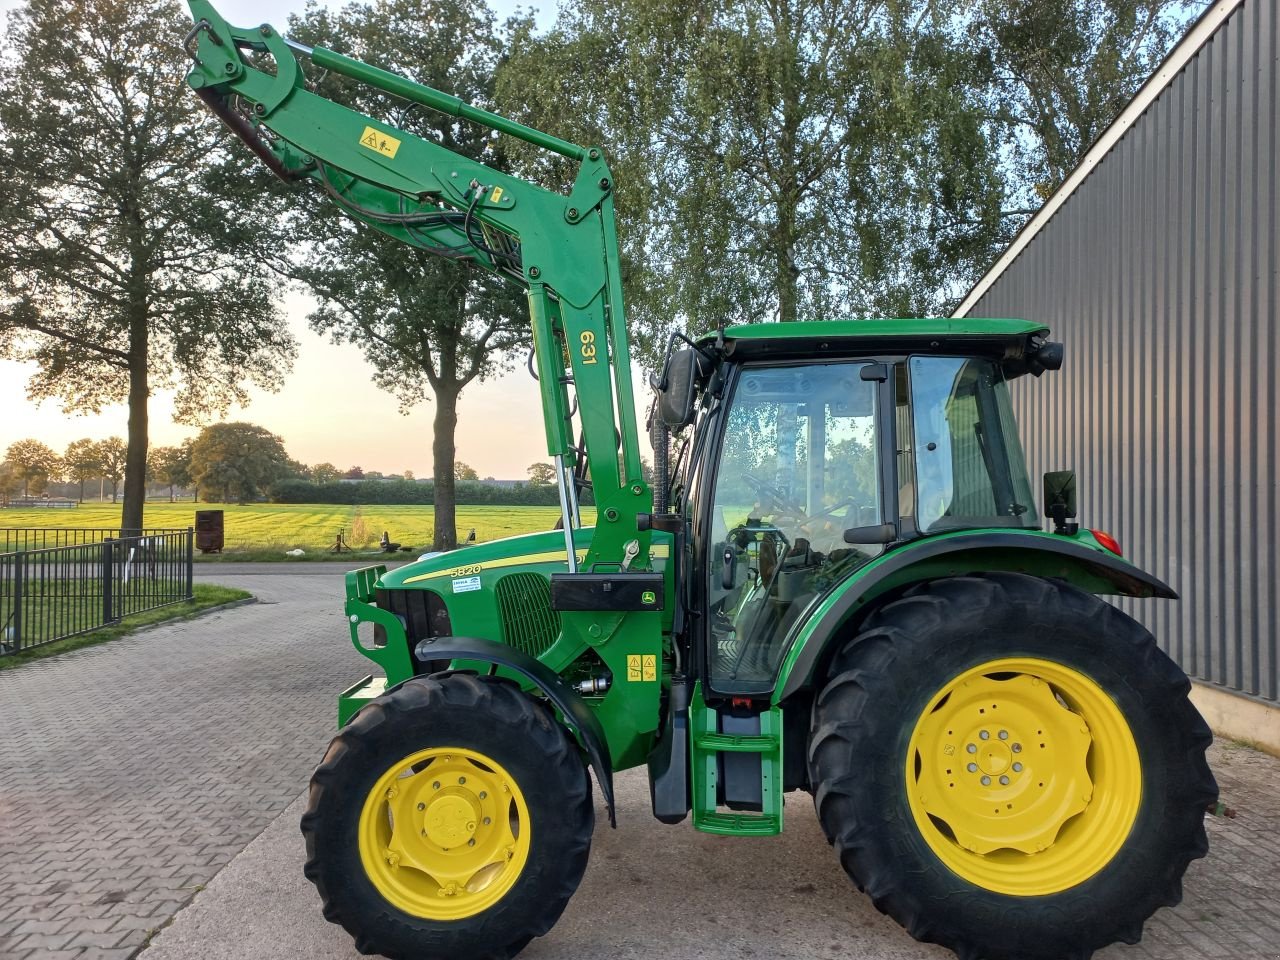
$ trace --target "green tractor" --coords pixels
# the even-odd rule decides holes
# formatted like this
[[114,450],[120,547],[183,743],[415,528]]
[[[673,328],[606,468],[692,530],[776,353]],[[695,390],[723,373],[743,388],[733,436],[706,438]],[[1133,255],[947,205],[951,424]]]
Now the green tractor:
[[[809,793],[827,837],[853,881],[915,938],[945,945],[964,958],[1083,958],[1116,939],[1135,943],[1155,909],[1179,902],[1183,871],[1206,852],[1205,811],[1218,792],[1204,757],[1211,734],[1188,700],[1189,681],[1143,627],[1099,596],[1175,597],[1170,587],[1126,561],[1109,535],[1077,526],[1071,474],[1048,474],[1043,499],[1053,530],[1042,530],[1010,407],[1009,382],[1060,368],[1063,354],[1040,324],[1016,320],[867,320],[744,325],[670,342],[650,421],[657,480],[644,480],[615,233],[611,174],[599,148],[578,146],[329,50],[295,44],[268,26],[232,28],[203,0],[192,0],[190,87],[278,176],[319,190],[353,218],[400,241],[495,273],[526,290],[548,451],[557,466],[560,528],[347,574],[345,607],[352,641],[377,670],[339,695],[339,730],[313,777],[302,830],[325,917],[349,930],[359,950],[399,958],[510,957],[553,927],[584,873],[595,821],[591,773],[611,825],[615,822],[614,772],[647,764],[654,817],[710,833],[760,838],[781,832],[786,794]],[[567,196],[493,169],[310,91],[302,61],[569,158],[578,172]],[[595,525],[583,524],[578,497],[591,489]]]

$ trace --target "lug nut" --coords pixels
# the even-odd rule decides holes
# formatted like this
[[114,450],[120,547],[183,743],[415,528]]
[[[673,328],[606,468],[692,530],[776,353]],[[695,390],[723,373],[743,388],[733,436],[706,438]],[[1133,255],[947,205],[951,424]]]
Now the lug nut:
[[442,787],[439,781],[435,781],[432,785],[434,790],[438,790]]
[[478,796],[480,800],[483,800],[487,798],[487,792],[483,791],[481,791]]
[[998,734],[999,740],[1004,740],[1008,739],[1008,732],[1005,730],[1001,730]]
[[487,817],[483,818],[483,824],[486,825],[490,825],[491,823],[491,818]]
[[1021,772],[1024,766],[1019,762],[1015,762],[1012,766],[1013,772]]
[[418,803],[417,806],[417,811],[421,811],[425,810],[425,803]]
[[459,776],[458,781],[459,784],[465,784],[466,780],[467,779],[463,776]]
[[1022,747],[1020,743],[1015,742],[1011,748],[1012,752],[1016,753],[1020,753],[1022,751]]
[[972,762],[967,765],[968,772],[977,772],[978,768],[977,764]]
[[975,744],[971,743],[967,745],[966,749],[968,753],[973,754],[977,752],[977,748]]
[[985,730],[982,730],[979,735],[980,739],[984,740],[988,740],[990,736],[989,732]]
[[1011,779],[1006,775],[1002,775],[999,779],[1001,785],[1008,785]]
[[981,779],[981,784],[988,787],[991,783],[991,779],[988,775],[983,775]]

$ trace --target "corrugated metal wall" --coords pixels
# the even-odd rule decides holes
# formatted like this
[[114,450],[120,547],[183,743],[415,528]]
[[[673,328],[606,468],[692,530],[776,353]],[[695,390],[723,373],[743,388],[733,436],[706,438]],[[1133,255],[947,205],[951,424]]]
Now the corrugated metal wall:
[[1280,629],[1280,494],[1276,480],[1280,317],[1277,312],[1277,0],[1244,0],[975,305],[970,316],[1021,317],[1046,322],[1067,346],[1065,370],[1016,385],[1015,398],[1032,471],[1072,467],[1078,472],[1082,524],[1112,531],[1133,561],[1171,582],[1183,600],[1125,602],[1190,674],[1272,702],[1280,692],[1277,657]]

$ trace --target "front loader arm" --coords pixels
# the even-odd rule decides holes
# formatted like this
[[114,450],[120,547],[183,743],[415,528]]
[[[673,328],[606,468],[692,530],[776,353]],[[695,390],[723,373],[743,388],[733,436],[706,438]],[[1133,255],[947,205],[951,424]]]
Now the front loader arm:
[[[574,437],[575,406],[600,520],[584,564],[620,564],[632,540],[640,549],[630,566],[647,570],[649,537],[635,519],[651,510],[651,493],[642,475],[614,225],[611,175],[599,149],[578,146],[467,104],[457,98],[329,50],[292,43],[269,26],[238,28],[228,25],[206,0],[189,0],[196,24],[185,44],[194,61],[187,83],[276,174],[290,181],[311,181],[347,214],[401,242],[452,259],[464,261],[518,283],[527,291],[548,450],[565,476],[584,456]],[[580,168],[568,197],[494,169],[427,140],[315,94],[307,88],[299,58],[397,96],[516,137],[576,161]],[[566,521],[567,560],[571,571],[577,566]],[[274,60],[274,74],[257,66],[265,56]]]

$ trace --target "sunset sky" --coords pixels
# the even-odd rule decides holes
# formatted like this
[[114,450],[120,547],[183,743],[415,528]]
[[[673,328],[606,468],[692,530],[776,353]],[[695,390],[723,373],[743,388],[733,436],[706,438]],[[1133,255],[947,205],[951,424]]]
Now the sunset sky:
[[[357,348],[335,346],[306,328],[310,299],[292,292],[284,298],[285,311],[300,348],[295,366],[274,394],[254,389],[250,406],[231,410],[226,418],[253,421],[283,437],[290,456],[306,463],[330,462],[344,469],[353,465],[385,472],[412,470],[418,477],[431,476],[432,402],[421,402],[407,417],[398,413],[395,399],[370,384],[371,369]],[[520,360],[514,373],[486,383],[472,385],[462,394],[457,435],[458,457],[484,475],[505,479],[524,478],[527,466],[546,457],[537,389]],[[60,451],[73,439],[126,434],[126,408],[110,407],[97,416],[68,416],[52,401],[36,407],[25,398],[25,386],[31,370],[25,365],[0,360],[0,452],[15,440],[33,436]],[[303,2],[225,0],[217,7],[233,23],[285,22],[289,13],[302,9]],[[150,406],[152,445],[173,445],[197,430],[172,423],[172,396],[163,393],[153,396]],[[501,18],[518,7],[512,0],[489,0]],[[0,8],[5,14],[17,4],[10,0],[0,0]],[[553,14],[543,11],[539,21],[549,25]],[[648,391],[636,389],[646,399]]]

